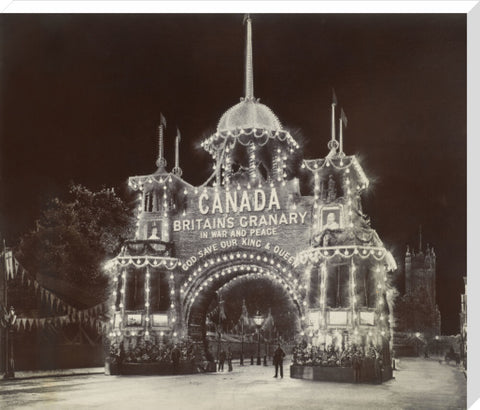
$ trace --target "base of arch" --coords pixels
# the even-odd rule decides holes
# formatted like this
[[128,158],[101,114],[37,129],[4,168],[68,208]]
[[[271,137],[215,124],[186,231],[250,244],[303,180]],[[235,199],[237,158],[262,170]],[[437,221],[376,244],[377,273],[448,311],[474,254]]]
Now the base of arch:
[[204,373],[216,371],[216,367],[214,362],[208,362],[204,363],[180,363],[176,370],[171,363],[126,363],[113,365],[109,363],[106,363],[105,368],[105,374],[110,375],[180,375]]
[[392,377],[392,371],[391,367],[385,367],[382,372],[382,375],[375,374],[375,370],[367,368],[361,371],[357,381],[355,378],[353,367],[331,367],[313,366],[291,365],[290,368],[290,377],[293,378],[317,381],[324,381],[348,383],[359,383],[380,384],[391,379]]

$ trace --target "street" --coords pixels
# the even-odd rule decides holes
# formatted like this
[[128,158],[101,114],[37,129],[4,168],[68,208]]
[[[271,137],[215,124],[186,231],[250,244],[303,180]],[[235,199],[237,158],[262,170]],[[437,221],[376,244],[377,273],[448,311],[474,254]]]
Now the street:
[[0,409],[74,409],[91,408],[114,409],[194,409],[328,409],[466,409],[466,379],[461,369],[453,365],[441,364],[433,359],[407,358],[401,360],[399,370],[394,372],[395,379],[380,385],[356,385],[325,382],[314,382],[289,378],[289,366],[286,362],[284,379],[275,379],[273,366],[234,366],[233,372],[184,376],[115,376],[95,375],[52,377],[0,382]]

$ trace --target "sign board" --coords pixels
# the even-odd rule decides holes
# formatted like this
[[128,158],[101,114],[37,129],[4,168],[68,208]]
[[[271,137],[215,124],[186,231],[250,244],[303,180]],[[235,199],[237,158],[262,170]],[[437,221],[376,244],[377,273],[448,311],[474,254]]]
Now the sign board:
[[152,317],[152,326],[157,327],[161,327],[168,326],[168,315],[166,314],[153,314]]
[[347,311],[330,311],[329,314],[329,325],[345,325],[347,324],[348,314],[347,316]]
[[374,325],[374,312],[360,312],[360,324],[363,325]]
[[127,326],[141,326],[142,324],[142,314],[128,314],[127,317]]

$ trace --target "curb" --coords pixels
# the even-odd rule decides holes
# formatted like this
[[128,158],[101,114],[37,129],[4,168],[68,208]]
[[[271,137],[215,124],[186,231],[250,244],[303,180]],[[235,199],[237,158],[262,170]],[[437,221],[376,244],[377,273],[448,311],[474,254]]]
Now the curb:
[[81,376],[92,375],[105,374],[103,369],[95,369],[80,371],[71,371],[65,370],[65,372],[54,372],[50,373],[46,372],[36,373],[35,372],[24,374],[26,372],[18,372],[18,376],[10,379],[0,379],[0,383],[2,382],[4,383],[13,381],[34,379],[45,378],[55,378],[62,377]]

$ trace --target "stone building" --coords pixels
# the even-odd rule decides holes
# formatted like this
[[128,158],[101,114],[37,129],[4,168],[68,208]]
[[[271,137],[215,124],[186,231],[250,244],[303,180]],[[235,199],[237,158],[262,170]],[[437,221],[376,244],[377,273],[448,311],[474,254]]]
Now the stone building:
[[426,349],[432,344],[432,340],[436,340],[441,333],[441,315],[436,300],[436,255],[434,249],[427,244],[426,248],[422,249],[422,237],[420,230],[419,241],[419,246],[416,250],[407,246],[404,262],[404,268],[405,292],[396,298],[394,312],[394,347],[397,355],[419,355],[422,348]]

